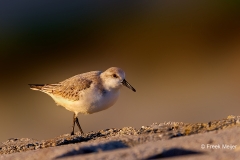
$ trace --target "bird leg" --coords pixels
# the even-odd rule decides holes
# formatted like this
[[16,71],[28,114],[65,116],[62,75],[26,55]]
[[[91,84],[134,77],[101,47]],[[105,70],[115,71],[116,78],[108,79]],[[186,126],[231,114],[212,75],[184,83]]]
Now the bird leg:
[[75,123],[77,123],[77,125],[82,135],[83,134],[84,134],[80,125],[79,122],[78,118],[74,112],[73,119],[73,123],[71,135],[74,135],[74,131]]
[[85,134],[84,133],[80,125],[78,118],[76,116],[76,122],[79,129],[81,133],[81,134]]
[[75,119],[76,117],[74,112],[73,118],[73,122],[71,135],[74,135],[74,131],[75,123]]

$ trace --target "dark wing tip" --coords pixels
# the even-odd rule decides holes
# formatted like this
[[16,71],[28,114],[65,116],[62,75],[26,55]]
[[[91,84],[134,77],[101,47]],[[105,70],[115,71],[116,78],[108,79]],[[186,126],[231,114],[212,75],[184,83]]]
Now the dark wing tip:
[[44,85],[45,84],[28,84],[30,87],[30,89],[35,90],[41,90]]

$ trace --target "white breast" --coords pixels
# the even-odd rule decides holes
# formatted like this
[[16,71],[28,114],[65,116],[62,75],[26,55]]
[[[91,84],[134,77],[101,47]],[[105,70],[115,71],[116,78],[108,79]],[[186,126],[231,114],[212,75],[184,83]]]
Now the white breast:
[[[99,100],[94,103],[88,111],[91,114],[92,113],[101,111],[107,109],[115,104],[119,96],[119,90],[115,91],[107,92],[100,97]],[[98,99],[97,97],[96,99]]]

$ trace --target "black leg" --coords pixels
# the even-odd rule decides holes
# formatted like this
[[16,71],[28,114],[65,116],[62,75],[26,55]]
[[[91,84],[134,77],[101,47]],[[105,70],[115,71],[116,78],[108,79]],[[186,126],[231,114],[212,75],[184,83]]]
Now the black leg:
[[75,119],[78,127],[82,135],[83,134],[85,133],[83,132],[78,120],[77,116],[76,119]]
[[73,122],[71,135],[74,135],[74,130],[76,119],[75,113],[74,112],[73,118]]

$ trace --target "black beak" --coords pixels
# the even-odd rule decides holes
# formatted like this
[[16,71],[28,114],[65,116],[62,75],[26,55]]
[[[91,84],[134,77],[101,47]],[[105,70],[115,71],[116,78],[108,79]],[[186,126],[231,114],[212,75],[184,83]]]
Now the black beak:
[[124,79],[122,82],[122,84],[130,89],[135,92],[137,91]]

